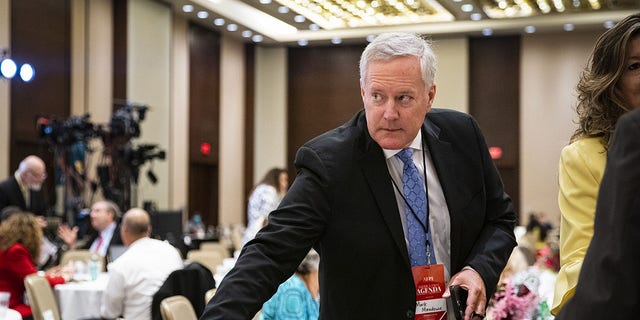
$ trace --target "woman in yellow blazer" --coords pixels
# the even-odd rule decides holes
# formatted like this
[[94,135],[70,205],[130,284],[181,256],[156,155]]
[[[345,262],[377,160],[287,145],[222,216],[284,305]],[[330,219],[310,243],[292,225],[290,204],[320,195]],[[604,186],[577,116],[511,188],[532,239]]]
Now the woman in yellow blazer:
[[556,282],[552,313],[557,314],[566,301],[573,296],[584,257],[592,238],[596,204],[600,183],[604,172],[607,146],[617,120],[622,114],[640,107],[640,31],[640,14],[635,14],[626,18],[601,35],[597,41],[586,69],[582,72],[577,88],[578,95],[577,112],[579,125],[571,138],[571,143],[562,150],[559,166],[559,193],[558,200],[561,213],[560,238],[560,262],[561,266]]

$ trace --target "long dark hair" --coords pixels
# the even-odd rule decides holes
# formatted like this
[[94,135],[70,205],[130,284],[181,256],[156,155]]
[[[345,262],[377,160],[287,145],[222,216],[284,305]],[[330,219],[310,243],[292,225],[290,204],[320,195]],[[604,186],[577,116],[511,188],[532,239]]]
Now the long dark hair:
[[598,38],[590,58],[588,66],[583,70],[577,86],[578,102],[576,107],[578,127],[571,137],[571,142],[586,137],[601,137],[603,144],[606,148],[618,118],[631,109],[624,100],[622,94],[617,86],[625,70],[625,61],[631,40],[635,37],[640,35],[640,14],[635,14],[627,17],[605,32]]
[[262,179],[258,184],[266,184],[271,186],[275,188],[278,192],[282,192],[286,190],[280,190],[279,177],[282,173],[286,173],[286,170],[281,168],[275,167],[268,171]]

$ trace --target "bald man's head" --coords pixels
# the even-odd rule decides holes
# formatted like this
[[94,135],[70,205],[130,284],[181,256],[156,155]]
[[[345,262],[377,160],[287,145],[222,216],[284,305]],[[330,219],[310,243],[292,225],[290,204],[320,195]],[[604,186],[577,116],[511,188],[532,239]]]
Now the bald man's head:
[[149,236],[151,230],[149,214],[145,210],[138,208],[132,208],[125,213],[123,217],[121,229],[121,234],[124,244],[128,246],[135,241],[141,238]]
[[42,159],[34,155],[30,155],[23,159],[20,163],[17,172],[23,184],[27,186],[30,189],[37,191],[41,189],[42,184],[45,180],[47,176],[46,169],[46,165]]

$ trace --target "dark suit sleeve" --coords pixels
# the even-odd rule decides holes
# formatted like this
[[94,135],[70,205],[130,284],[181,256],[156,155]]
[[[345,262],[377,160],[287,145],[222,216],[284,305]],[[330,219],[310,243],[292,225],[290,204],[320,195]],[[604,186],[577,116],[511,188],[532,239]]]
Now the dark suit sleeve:
[[569,300],[561,310],[556,319],[636,319],[640,313],[640,290],[638,272],[640,265],[640,110],[636,110],[620,118],[608,151],[606,167],[599,191],[594,224],[594,234],[583,263],[574,297]]
[[502,181],[490,155],[484,138],[476,122],[472,120],[483,169],[485,196],[486,200],[484,226],[476,239],[470,254],[467,258],[466,263],[479,273],[484,280],[487,293],[487,300],[489,300],[495,291],[500,275],[506,264],[516,243],[513,230],[516,222],[516,214],[509,197],[504,191]]
[[245,245],[235,266],[221,282],[215,295],[206,307],[201,319],[250,319],[276,291],[279,285],[291,276],[304,257],[320,237],[326,224],[330,201],[327,190],[328,186],[327,171],[319,155],[311,148],[303,146],[297,154],[295,163],[298,169],[296,179],[277,209],[270,214],[268,225],[257,234],[255,238]]

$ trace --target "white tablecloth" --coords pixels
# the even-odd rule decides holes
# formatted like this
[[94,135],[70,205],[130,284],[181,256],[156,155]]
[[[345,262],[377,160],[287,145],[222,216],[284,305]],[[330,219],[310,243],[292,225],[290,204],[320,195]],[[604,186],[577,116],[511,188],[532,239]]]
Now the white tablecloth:
[[100,309],[103,293],[106,288],[108,280],[108,273],[101,273],[95,281],[71,282],[64,284],[55,286],[55,291],[60,313],[62,319],[100,318]]
[[7,309],[4,318],[1,319],[4,320],[22,320],[23,318],[21,317],[20,313],[15,310],[11,309]]

